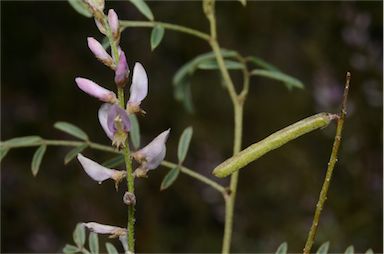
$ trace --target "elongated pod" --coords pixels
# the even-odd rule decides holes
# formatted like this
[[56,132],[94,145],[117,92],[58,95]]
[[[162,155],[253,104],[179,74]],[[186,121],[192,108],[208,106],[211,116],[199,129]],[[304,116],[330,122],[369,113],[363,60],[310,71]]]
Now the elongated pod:
[[259,158],[270,151],[278,148],[286,143],[314,130],[327,126],[331,120],[335,119],[339,116],[329,113],[320,113],[313,116],[306,118],[272,134],[264,139],[250,146],[217,166],[213,171],[213,175],[222,178],[227,176],[249,164],[251,162]]

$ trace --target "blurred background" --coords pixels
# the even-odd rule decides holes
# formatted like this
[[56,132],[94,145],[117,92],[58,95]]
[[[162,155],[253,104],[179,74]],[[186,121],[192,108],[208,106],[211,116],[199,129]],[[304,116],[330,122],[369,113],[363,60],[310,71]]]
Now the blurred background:
[[[371,248],[377,253],[383,253],[382,216],[383,201],[382,92],[382,2],[248,2],[246,9],[238,1],[217,3],[219,37],[222,47],[237,50],[242,54],[259,56],[289,74],[303,81],[306,89],[289,91],[281,83],[263,78],[253,78],[245,110],[243,148],[296,121],[319,112],[338,112],[346,71],[352,71],[348,118],[344,130],[344,138],[325,209],[322,216],[315,248],[324,241],[331,241],[330,252],[342,252],[352,243],[358,253]],[[84,76],[113,89],[113,73],[96,60],[87,48],[86,36],[102,39],[92,20],[79,15],[67,2],[5,2],[1,1],[1,140],[34,134],[53,139],[73,139],[52,127],[57,120],[71,122],[85,130],[95,142],[110,144],[98,123],[97,110],[101,103],[78,90],[74,82],[75,76]],[[87,176],[76,160],[64,167],[63,159],[70,147],[49,147],[38,176],[32,177],[30,165],[35,148],[11,150],[2,162],[1,177],[1,252],[60,252],[65,243],[72,243],[72,232],[77,222],[92,221],[114,225],[126,225],[127,207],[122,203],[123,185],[117,194],[111,181],[98,185]],[[172,76],[183,64],[197,55],[210,50],[206,43],[188,35],[167,31],[161,44],[152,54],[149,41],[150,29],[133,27],[123,32],[121,44],[132,67],[135,61],[143,63],[149,76],[150,92],[143,105],[148,114],[140,119],[143,145],[169,126],[172,132],[167,144],[167,160],[175,161],[179,136],[186,126],[193,126],[194,134],[185,165],[213,179],[209,172],[232,153],[233,128],[231,102],[222,86],[219,73],[214,71],[198,71],[193,79],[192,90],[196,113],[190,115],[173,97]],[[301,252],[305,242],[331,150],[335,128],[334,124],[327,128],[304,136],[252,163],[241,172],[235,214],[233,252],[274,252],[282,241],[288,242],[290,252]],[[183,174],[170,189],[160,192],[159,186],[168,169],[160,168],[150,173],[150,178],[137,180],[137,209],[136,240],[138,252],[220,252],[224,215],[224,204],[220,194]],[[157,20],[178,23],[208,32],[208,23],[201,10],[201,2],[151,2],[149,4]],[[144,20],[142,15],[128,1],[107,3],[105,8],[115,8],[121,19]],[[87,149],[84,154],[101,162],[113,156]],[[237,83],[242,80],[234,73]],[[110,240],[118,246],[118,240]]]

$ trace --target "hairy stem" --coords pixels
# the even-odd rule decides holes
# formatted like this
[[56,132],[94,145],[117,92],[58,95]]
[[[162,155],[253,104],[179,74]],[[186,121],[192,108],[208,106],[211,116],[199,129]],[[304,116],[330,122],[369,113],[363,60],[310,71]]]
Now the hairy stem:
[[[183,166],[179,166],[181,172],[206,184],[210,186],[221,193],[224,196],[224,198],[227,193],[226,189],[224,187],[210,179],[190,169]],[[174,168],[178,166],[178,164],[166,161],[164,161],[160,164],[168,168]]]
[[157,25],[160,25],[166,29],[180,32],[188,34],[207,41],[210,39],[210,36],[207,34],[194,29],[174,24],[162,22],[152,21],[139,21],[121,20],[120,22],[120,26],[124,29],[130,27],[144,27],[151,28]]
[[343,127],[346,115],[347,104],[347,100],[349,89],[351,74],[348,72],[346,76],[346,80],[343,98],[340,115],[337,125],[336,133],[329,162],[328,165],[325,178],[323,183],[318,202],[316,208],[311,228],[310,228],[303,252],[305,254],[309,254],[313,245],[316,235],[320,218],[321,213],[323,209],[327,196],[328,191],[333,173],[334,168],[337,161],[338,152],[340,147]]

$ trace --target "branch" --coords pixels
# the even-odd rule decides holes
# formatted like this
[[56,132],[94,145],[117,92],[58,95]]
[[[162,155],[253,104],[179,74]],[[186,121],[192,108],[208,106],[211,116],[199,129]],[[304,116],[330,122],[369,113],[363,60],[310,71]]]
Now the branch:
[[125,20],[121,20],[120,22],[120,26],[121,26],[123,30],[128,27],[145,27],[149,28],[153,27],[157,25],[160,25],[166,29],[180,32],[188,34],[204,40],[209,41],[210,37],[208,34],[199,31],[194,29],[174,24],[164,22],[150,21],[137,21]]
[[312,224],[307,239],[304,250],[303,249],[304,254],[309,254],[315,239],[317,231],[321,213],[323,209],[324,204],[326,200],[329,187],[333,172],[337,159],[339,149],[341,142],[341,136],[346,115],[347,104],[347,100],[349,89],[350,84],[351,76],[350,72],[347,72],[346,76],[346,80],[341,110],[338,121],[337,126],[336,133],[331,154],[327,169],[326,174],[320,194],[318,202],[316,208]]

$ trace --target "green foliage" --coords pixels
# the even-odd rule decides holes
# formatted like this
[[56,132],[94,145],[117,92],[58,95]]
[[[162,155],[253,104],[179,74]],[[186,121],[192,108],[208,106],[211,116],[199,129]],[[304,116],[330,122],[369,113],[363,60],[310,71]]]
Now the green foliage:
[[164,190],[170,187],[176,180],[180,172],[180,168],[178,167],[174,167],[176,168],[171,169],[166,175],[163,179],[161,185],[160,190]]
[[64,254],[70,254],[77,253],[81,250],[79,248],[73,245],[67,244],[66,244],[62,251],[63,251]]
[[92,232],[89,235],[89,244],[90,252],[93,254],[98,254],[99,252],[99,244],[98,235],[96,233]]
[[84,16],[89,18],[93,16],[86,3],[82,0],[68,0],[68,2],[73,8],[74,9],[80,14]]
[[[194,74],[197,69],[199,69],[199,64],[204,66],[204,62],[210,62],[215,61],[216,57],[214,52],[209,52],[197,56],[188,62],[183,65],[175,74],[173,78],[173,82],[175,95],[176,100],[183,102],[185,109],[189,112],[193,112],[193,106],[191,93],[190,82],[191,78]],[[232,58],[237,56],[239,54],[235,51],[232,51],[224,49],[221,49],[221,52],[224,58]]]
[[354,248],[352,245],[350,246],[346,249],[344,254],[354,254]]
[[374,254],[373,250],[372,249],[368,249],[365,253],[366,254]]
[[83,247],[85,243],[86,235],[85,228],[83,224],[82,223],[78,223],[76,226],[75,230],[73,232],[73,239],[76,244],[79,248]]
[[154,20],[154,17],[152,12],[148,6],[145,2],[144,0],[129,0],[146,18],[152,21]]
[[276,254],[286,254],[287,252],[287,250],[288,246],[286,242],[283,242],[278,248],[276,252]]
[[259,67],[261,67],[263,69],[269,70],[271,71],[280,72],[280,70],[278,68],[262,59],[258,57],[252,56],[246,58],[247,61],[252,63]]
[[86,148],[89,146],[86,144],[83,145],[79,146],[74,148],[67,153],[64,159],[64,164],[68,164],[71,161],[81,152]]
[[104,167],[111,168],[124,164],[124,159],[123,155],[118,155],[114,157],[102,163],[102,164]]
[[55,128],[67,133],[73,136],[83,140],[88,140],[88,137],[86,133],[78,127],[70,123],[64,122],[56,122],[54,125]]
[[111,243],[107,242],[106,245],[107,253],[110,254],[118,254],[118,252],[116,248]]
[[283,73],[274,71],[257,69],[250,72],[251,75],[266,77],[272,79],[273,79],[284,82],[288,89],[296,88],[300,88],[300,89],[304,88],[304,86],[301,81],[300,81],[297,79]]
[[151,47],[152,52],[161,42],[164,36],[165,31],[164,27],[160,25],[157,25],[152,29],[150,41]]
[[132,143],[133,147],[136,149],[138,149],[140,146],[140,128],[139,123],[135,114],[130,114],[129,117],[131,124],[130,136]]
[[180,165],[183,163],[186,157],[189,147],[190,143],[193,133],[193,128],[191,127],[187,127],[183,132],[179,140],[178,147],[178,154],[177,152],[178,160]]
[[46,151],[46,145],[41,145],[36,151],[33,156],[31,165],[31,169],[33,176],[36,176],[38,172],[44,155]]
[[[198,69],[207,70],[215,70],[219,69],[219,66],[216,60],[217,59],[211,59],[200,63],[197,67]],[[230,60],[224,60],[225,67],[230,70],[240,70],[245,68],[244,64],[240,63],[236,61]]]
[[330,244],[328,240],[327,242],[323,243],[319,248],[316,253],[317,254],[327,254],[328,252],[329,246]]
[[0,149],[0,163],[5,156],[6,156],[10,149],[6,148],[5,148],[1,146]]
[[3,143],[2,144],[2,148],[7,147],[19,147],[33,145],[40,144],[42,140],[42,138],[38,136],[25,136],[23,137],[19,137],[8,140]]

